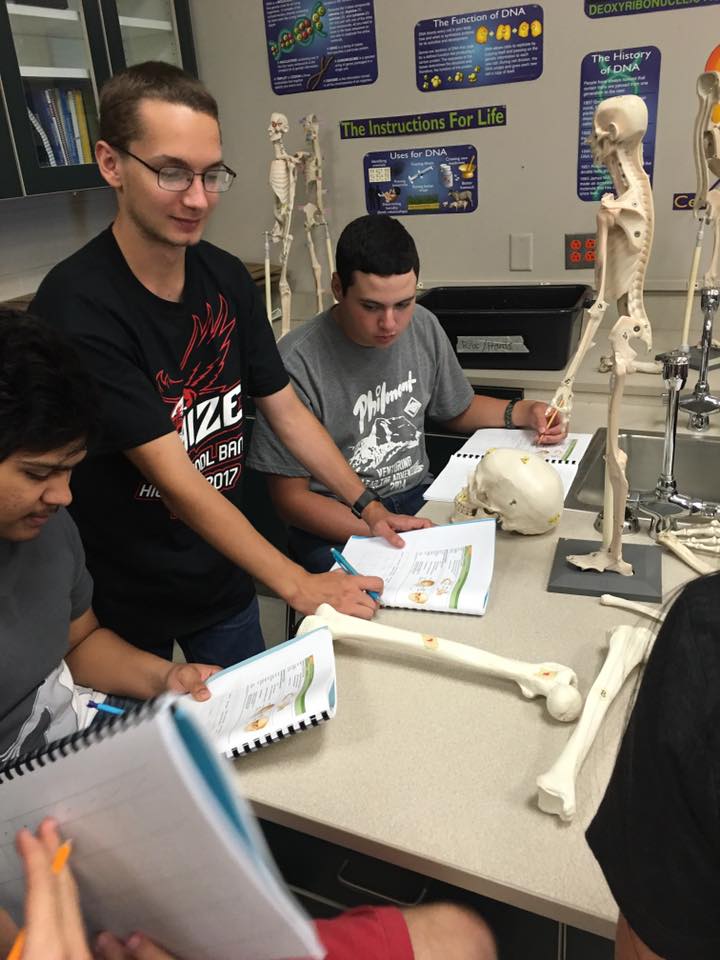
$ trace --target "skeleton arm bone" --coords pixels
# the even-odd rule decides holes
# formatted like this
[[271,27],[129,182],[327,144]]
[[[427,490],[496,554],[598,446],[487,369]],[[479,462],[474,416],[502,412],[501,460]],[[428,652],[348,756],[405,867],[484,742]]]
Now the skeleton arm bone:
[[682,560],[698,574],[703,575],[715,572],[715,568],[703,560],[695,556],[687,546],[678,539],[672,531],[663,531],[657,534],[657,541],[666,547],[680,559]]
[[550,770],[538,777],[538,806],[546,813],[555,814],[567,822],[574,817],[576,810],[575,781],[603,720],[610,704],[617,695],[631,672],[648,657],[653,641],[653,633],[645,628],[635,628],[623,625],[614,629],[610,635],[608,655],[588,695],[579,721],[560,756]]
[[653,608],[647,605],[643,604],[610,594],[602,594],[599,599],[601,605],[615,607],[637,613],[659,622],[663,622],[665,618],[665,613],[658,609]]
[[614,222],[614,213],[607,208],[605,195],[596,218],[597,230],[596,259],[596,284],[598,292],[596,299],[587,312],[587,319],[584,331],[576,352],[566,370],[563,380],[549,404],[549,410],[557,409],[565,420],[569,420],[573,404],[573,387],[578,370],[588,351],[593,345],[595,336],[609,305],[605,298],[608,231]]
[[357,618],[341,614],[328,604],[321,604],[315,614],[304,619],[297,633],[301,635],[322,626],[327,626],[335,639],[354,639],[430,656],[435,659],[471,667],[479,673],[516,682],[525,697],[546,696],[548,713],[559,720],[570,721],[578,717],[582,704],[582,698],[576,687],[577,677],[570,668],[554,663],[531,663],[510,659],[446,639],[374,623],[367,623]]

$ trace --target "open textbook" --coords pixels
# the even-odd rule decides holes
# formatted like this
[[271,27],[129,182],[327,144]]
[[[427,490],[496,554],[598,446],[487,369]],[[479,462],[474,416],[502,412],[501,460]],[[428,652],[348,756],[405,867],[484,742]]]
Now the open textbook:
[[197,960],[281,960],[288,958],[321,958],[326,955],[306,914],[287,890],[247,803],[240,795],[230,765],[220,759],[177,695],[165,695],[95,727],[90,727],[0,769],[0,902],[21,924],[25,885],[22,865],[13,848],[15,833],[23,825],[35,830],[45,815],[57,818],[64,837],[73,841],[70,863],[78,884],[82,909],[89,931],[110,930],[123,939],[139,929],[177,956]]
[[255,656],[223,670],[210,678],[207,683],[212,695],[208,701],[197,702],[186,696],[182,706],[204,730],[220,751],[229,757],[237,757],[329,719],[336,714],[336,681],[332,637],[328,629],[319,629],[270,648]]
[[383,605],[391,607],[482,615],[486,610],[493,571],[496,520],[482,519],[403,532],[405,547],[400,549],[391,546],[382,538],[351,537],[343,549],[343,555],[359,572],[380,577],[385,581],[381,601]]
[[468,481],[469,476],[490,448],[518,449],[539,455],[557,471],[561,478],[565,495],[569,491],[581,460],[588,448],[592,434],[569,433],[561,443],[549,446],[535,444],[536,432],[531,430],[478,429],[451,458],[424,494],[425,500],[452,502]]

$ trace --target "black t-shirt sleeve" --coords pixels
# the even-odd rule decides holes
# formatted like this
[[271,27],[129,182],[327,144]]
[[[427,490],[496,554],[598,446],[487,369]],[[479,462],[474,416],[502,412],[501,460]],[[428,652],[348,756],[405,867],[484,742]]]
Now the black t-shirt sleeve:
[[586,835],[623,915],[644,943],[667,960],[716,960],[720,955],[720,814],[720,577],[714,576],[690,584],[673,606],[658,634],[604,799]]
[[45,281],[31,305],[30,310],[62,329],[70,336],[86,367],[96,381],[99,393],[101,432],[92,452],[99,454],[127,450],[151,441],[174,431],[170,407],[162,401],[156,386],[144,371],[131,335],[123,329],[121,320],[112,314],[104,304],[94,299],[91,292],[69,292],[57,289],[61,284]]
[[268,396],[284,388],[290,382],[279,353],[272,328],[267,318],[266,311],[257,287],[243,266],[246,281],[249,304],[249,310],[247,332],[247,355],[249,362],[247,393],[254,397]]

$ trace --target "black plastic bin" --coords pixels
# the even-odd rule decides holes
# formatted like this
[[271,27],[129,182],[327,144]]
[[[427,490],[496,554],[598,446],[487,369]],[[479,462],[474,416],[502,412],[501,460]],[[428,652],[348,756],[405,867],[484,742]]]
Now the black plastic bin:
[[431,288],[418,296],[418,302],[436,315],[450,340],[460,363],[465,368],[484,369],[510,368],[559,370],[565,367],[579,340],[583,310],[592,303],[592,289],[585,285],[544,285],[492,286],[456,286]]

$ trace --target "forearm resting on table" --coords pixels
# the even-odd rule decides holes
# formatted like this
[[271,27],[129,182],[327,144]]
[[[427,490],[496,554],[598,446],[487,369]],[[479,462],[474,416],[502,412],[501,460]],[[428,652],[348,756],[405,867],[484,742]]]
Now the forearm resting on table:
[[90,609],[71,623],[69,643],[71,648],[65,659],[74,679],[77,684],[110,693],[144,699],[157,695],[166,688],[166,678],[172,666],[170,662],[134,647],[110,630],[100,627],[93,611]]
[[218,551],[289,602],[293,602],[306,573],[300,567],[279,551],[260,535],[239,509],[213,488],[188,458],[179,436],[175,433],[171,433],[127,452],[128,458],[147,479],[156,485],[167,508]]
[[370,536],[368,524],[354,516],[347,506],[331,497],[316,493],[310,490],[308,478],[267,475],[268,488],[274,505],[281,518],[288,524],[335,543],[345,543],[350,536]]

